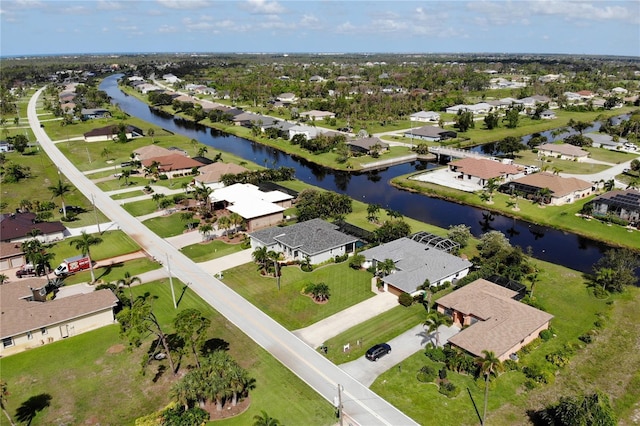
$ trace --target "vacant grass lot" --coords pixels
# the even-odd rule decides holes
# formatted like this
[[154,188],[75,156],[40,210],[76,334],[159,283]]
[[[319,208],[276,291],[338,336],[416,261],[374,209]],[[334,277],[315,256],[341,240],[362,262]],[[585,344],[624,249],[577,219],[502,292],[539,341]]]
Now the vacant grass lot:
[[[554,315],[552,325],[557,336],[549,341],[535,343],[537,348],[527,355],[521,356],[521,365],[546,362],[545,355],[560,349],[568,342],[578,343],[577,337],[593,329],[599,313],[612,316],[605,329],[595,343],[580,350],[572,360],[572,364],[558,372],[558,379],[553,385],[543,386],[530,392],[525,391],[523,385],[525,378],[521,372],[511,372],[501,375],[492,385],[489,395],[490,424],[503,425],[526,424],[526,409],[540,409],[561,396],[599,388],[622,398],[618,405],[627,412],[640,397],[638,390],[639,384],[640,355],[631,349],[640,336],[640,321],[637,315],[632,318],[626,315],[639,312],[640,308],[634,300],[640,293],[640,289],[631,288],[627,294],[611,296],[608,300],[596,299],[588,288],[581,273],[552,264],[536,260],[540,280],[536,285],[534,295],[546,311]],[[420,351],[401,363],[401,368],[392,368],[379,377],[371,388],[421,424],[447,425],[454,424],[473,424],[478,421],[466,388],[468,387],[479,407],[483,406],[484,384],[476,385],[472,377],[448,372],[447,378],[461,388],[462,392],[455,399],[449,399],[439,394],[435,385],[419,383],[415,377],[419,368],[426,364],[434,364]],[[607,344],[610,334],[617,345]],[[427,421],[423,413],[434,413]],[[615,372],[615,378],[611,377],[609,372]],[[629,396],[625,391],[634,391]]]
[[150,199],[132,202],[121,201],[123,202],[121,204],[123,209],[135,217],[144,215],[152,213],[158,210],[158,206],[156,202]]
[[168,216],[156,217],[147,220],[143,222],[148,228],[159,236],[165,238],[182,234],[186,228],[186,223],[182,221],[179,214],[173,214]]
[[[121,231],[108,231],[101,234],[92,234],[102,239],[103,243],[91,247],[92,260],[96,261],[126,254],[138,251],[141,248],[127,235]],[[50,251],[55,253],[54,264],[57,265],[64,259],[78,255],[80,252],[76,250],[74,241],[81,237],[71,237],[65,240],[56,243],[51,247]]]
[[610,166],[600,164],[596,164],[588,162],[580,162],[560,159],[550,156],[539,159],[538,154],[531,151],[521,151],[516,154],[514,160],[517,164],[534,165],[543,168],[547,168],[549,172],[556,171],[574,174],[589,174],[601,172],[609,168]]
[[[319,268],[311,272],[304,272],[297,266],[283,267],[279,291],[275,277],[260,276],[255,263],[249,263],[225,271],[224,283],[237,292],[261,310],[290,330],[305,327],[373,296],[370,288],[371,274],[365,271],[357,271],[349,268],[347,262],[337,264],[330,264]],[[324,282],[329,286],[331,295],[328,304],[317,304],[309,297],[300,293],[306,284]]]
[[[0,371],[11,393],[7,400],[7,411],[14,416],[17,409],[30,398],[39,395],[49,395],[51,399],[49,406],[36,413],[31,425],[72,424],[132,425],[136,418],[163,408],[170,401],[169,390],[176,377],[167,372],[154,379],[160,365],[167,362],[153,362],[145,375],[140,375],[140,361],[150,346],[151,339],[146,339],[140,349],[126,350],[126,342],[119,337],[119,326],[113,325],[12,356],[0,359]],[[191,291],[175,281],[177,297],[182,293],[178,309],[197,308],[213,322],[207,333],[211,343],[226,346],[231,354],[256,380],[256,388],[250,393],[251,405],[246,412],[234,419],[215,422],[216,425],[245,425],[253,423],[253,417],[263,410],[287,425],[329,425],[335,422],[333,407],[303,383],[299,379]],[[172,332],[171,322],[176,312],[173,308],[167,279],[132,288],[134,295],[150,294],[154,299],[154,312],[167,331]],[[188,357],[183,359],[180,372],[184,373],[193,360]],[[8,425],[7,419],[1,415],[0,425]]]
[[210,260],[222,257],[241,251],[242,251],[241,244],[228,244],[220,240],[211,240],[207,242],[190,245],[182,248],[180,251],[196,263]]
[[140,196],[145,195],[143,191],[139,189],[134,189],[134,190],[127,192],[112,195],[111,198],[114,200],[122,200],[126,199]]
[[490,211],[495,211],[508,216],[520,218],[533,223],[546,225],[565,230],[617,246],[623,246],[640,249],[640,233],[636,231],[631,232],[624,227],[616,225],[608,225],[597,220],[586,220],[576,216],[585,204],[591,200],[593,196],[585,198],[571,204],[560,206],[549,206],[541,207],[529,201],[520,199],[518,203],[519,211],[515,211],[506,204],[511,198],[505,194],[495,193],[493,197],[493,204],[488,204],[480,199],[479,195],[433,184],[409,179],[410,174],[400,177],[394,178],[392,182],[396,186],[433,196],[449,199],[466,204],[477,206]]

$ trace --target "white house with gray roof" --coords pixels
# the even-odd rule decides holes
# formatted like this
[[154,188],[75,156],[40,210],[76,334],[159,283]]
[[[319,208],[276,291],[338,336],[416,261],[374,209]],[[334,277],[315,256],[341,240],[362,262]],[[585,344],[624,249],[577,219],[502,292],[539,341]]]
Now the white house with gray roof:
[[252,250],[265,246],[270,251],[282,252],[287,260],[303,260],[308,256],[312,264],[319,264],[335,257],[354,252],[359,238],[338,231],[337,226],[320,219],[314,219],[284,227],[278,227],[260,230],[249,234]]
[[437,286],[445,282],[461,278],[467,275],[472,263],[459,257],[434,248],[408,238],[401,238],[363,251],[359,253],[366,258],[363,267],[368,268],[389,259],[393,260],[395,269],[392,273],[382,278],[384,285],[384,290],[396,293],[404,292],[414,295],[421,293],[415,289],[428,279],[432,286]]

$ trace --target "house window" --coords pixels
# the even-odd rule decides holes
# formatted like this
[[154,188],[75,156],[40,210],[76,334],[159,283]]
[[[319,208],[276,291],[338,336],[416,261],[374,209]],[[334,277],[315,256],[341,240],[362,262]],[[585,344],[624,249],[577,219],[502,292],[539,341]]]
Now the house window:
[[28,340],[32,340],[33,338],[32,333],[33,332],[29,331],[27,333],[27,338]]
[[445,308],[444,313],[445,315],[449,316],[453,316],[453,310],[450,308]]
[[474,317],[471,317],[471,325],[472,325],[478,322],[478,319]]
[[5,348],[10,347],[14,345],[13,339],[12,337],[8,337],[3,339],[3,347]]
[[41,333],[42,335],[46,335],[48,332],[46,327],[42,327],[41,329]]

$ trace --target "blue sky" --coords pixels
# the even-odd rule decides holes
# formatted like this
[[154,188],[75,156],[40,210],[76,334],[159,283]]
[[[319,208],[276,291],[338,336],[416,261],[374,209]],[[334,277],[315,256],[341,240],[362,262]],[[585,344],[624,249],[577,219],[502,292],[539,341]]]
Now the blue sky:
[[597,54],[640,56],[640,1],[569,1],[565,0],[507,1],[462,0],[440,1],[333,1],[321,0],[299,1],[249,0],[210,1],[206,0],[135,0],[115,1],[1,0],[0,5],[0,56],[76,53],[164,52],[379,52],[416,53],[461,52]]

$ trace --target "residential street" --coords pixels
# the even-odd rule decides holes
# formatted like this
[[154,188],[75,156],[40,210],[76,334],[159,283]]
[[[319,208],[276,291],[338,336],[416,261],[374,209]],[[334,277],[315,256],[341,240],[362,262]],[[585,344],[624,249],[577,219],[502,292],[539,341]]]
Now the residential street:
[[36,111],[36,101],[44,89],[39,89],[29,102],[28,117],[33,133],[45,151],[60,170],[87,198],[94,196],[96,206],[133,239],[151,256],[160,259],[169,259],[172,274],[185,283],[189,283],[190,288],[304,381],[329,402],[333,402],[339,384],[344,387],[343,397],[344,411],[359,425],[411,425],[418,424],[325,358],[293,334],[223,284],[204,269],[187,258],[168,242],[154,234],[98,188],[63,155],[40,126]]

